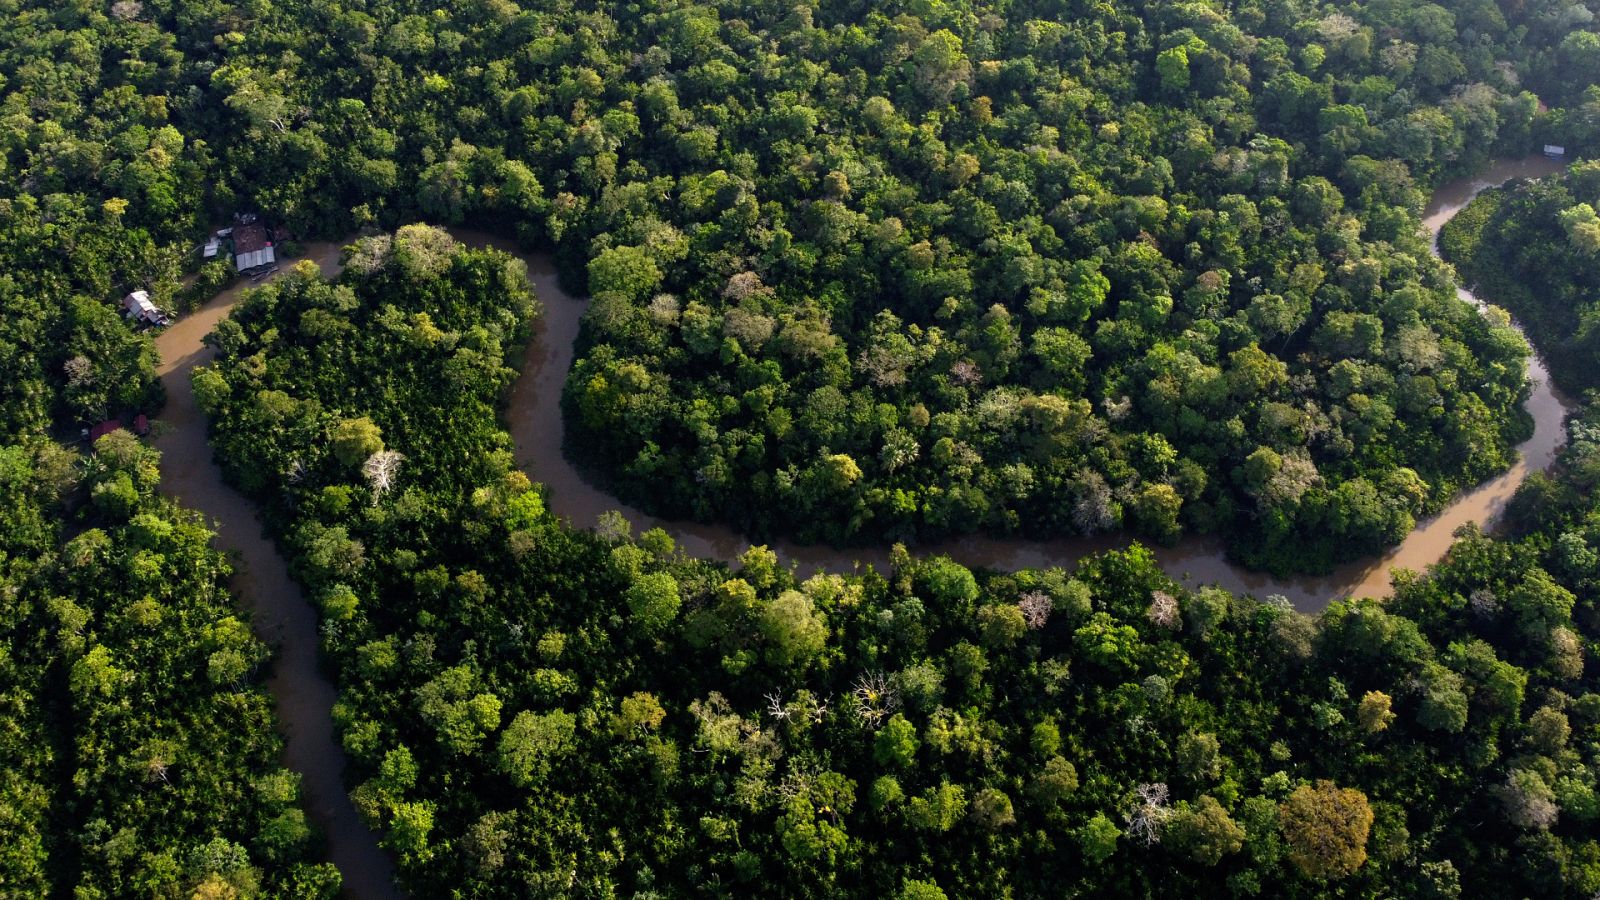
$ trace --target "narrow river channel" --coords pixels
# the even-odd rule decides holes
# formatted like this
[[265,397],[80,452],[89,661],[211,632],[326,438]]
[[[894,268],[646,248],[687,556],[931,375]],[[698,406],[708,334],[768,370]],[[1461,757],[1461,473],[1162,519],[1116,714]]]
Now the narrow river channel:
[[[234,557],[236,570],[231,587],[251,611],[256,635],[277,650],[268,684],[280,729],[286,738],[283,764],[301,776],[302,803],[312,821],[325,837],[327,857],[342,873],[345,897],[379,900],[401,897],[394,884],[394,866],[351,804],[342,781],[345,755],[334,733],[331,712],[338,690],[319,667],[318,614],[305,599],[271,540],[265,536],[253,504],[226,484],[208,446],[205,416],[196,405],[190,378],[193,367],[209,362],[214,352],[202,342],[252,284],[244,279],[158,335],[159,374],[168,396],[153,443],[161,452],[161,491],[204,515],[218,531],[214,544]],[[310,244],[307,255],[328,275],[337,273],[340,244]]]
[[[268,684],[286,741],[284,764],[301,775],[306,809],[327,840],[327,856],[343,874],[346,897],[398,898],[393,864],[351,805],[342,780],[345,757],[332,729],[331,710],[338,691],[319,667],[317,617],[262,528],[252,504],[224,483],[207,442],[205,419],[195,403],[189,375],[213,356],[203,340],[251,285],[242,281],[162,333],[155,341],[161,357],[159,373],[169,396],[154,443],[162,452],[162,490],[216,523],[218,547],[235,554],[239,566],[232,586],[252,611],[256,633],[279,650]],[[546,311],[508,396],[506,416],[518,465],[549,487],[552,509],[577,527],[591,527],[605,510],[619,510],[639,529],[664,527],[688,554],[731,562],[750,542],[727,526],[658,519],[624,505],[586,480],[564,456],[560,398],[586,302],[561,291],[548,255],[521,253],[512,241],[479,232],[454,228],[451,233],[470,246],[494,246],[523,258]],[[1551,389],[1543,362],[1535,356],[1528,368],[1535,387],[1526,406],[1535,421],[1535,435],[1518,448],[1522,458],[1511,470],[1460,497],[1439,516],[1420,525],[1388,555],[1347,565],[1329,576],[1279,579],[1230,565],[1217,539],[1192,538],[1154,552],[1167,572],[1194,585],[1217,584],[1236,592],[1287,596],[1300,610],[1315,611],[1343,596],[1387,596],[1391,566],[1420,570],[1442,557],[1459,525],[1491,522],[1529,473],[1549,467],[1562,441],[1566,405]],[[1012,570],[1028,567],[1071,566],[1085,555],[1127,545],[1126,537],[1040,541],[970,537],[913,548],[919,554],[946,554],[968,566]],[[1442,185],[1429,204],[1424,223],[1433,234],[1480,191],[1510,179],[1542,177],[1559,169],[1561,164],[1533,157],[1501,162],[1479,176]],[[817,570],[847,572],[865,564],[887,570],[889,548],[839,549],[777,541],[771,547],[805,575]],[[330,277],[338,272],[340,243],[310,244],[307,255]]]

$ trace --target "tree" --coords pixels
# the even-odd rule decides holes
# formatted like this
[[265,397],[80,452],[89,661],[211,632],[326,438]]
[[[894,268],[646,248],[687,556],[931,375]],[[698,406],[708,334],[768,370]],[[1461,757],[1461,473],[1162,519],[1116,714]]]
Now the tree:
[[455,240],[444,230],[424,224],[413,224],[400,227],[395,233],[390,251],[390,258],[399,271],[417,283],[441,276],[452,264],[457,248]]
[[911,798],[906,807],[906,817],[912,827],[924,831],[947,832],[953,828],[967,809],[966,793],[961,786],[942,780],[938,786],[931,787],[922,793]]
[[1179,739],[1177,751],[1178,765],[1185,775],[1198,782],[1215,781],[1222,776],[1222,757],[1220,751],[1220,743],[1214,734],[1195,731],[1189,731]]
[[969,815],[978,826],[989,831],[995,831],[1001,828],[1015,823],[1015,816],[1012,802],[1009,796],[997,788],[987,787],[977,792],[972,799]]
[[1124,814],[1128,836],[1148,846],[1160,843],[1173,811],[1169,804],[1169,789],[1165,783],[1144,783],[1137,786],[1131,807]]
[[334,454],[341,464],[350,467],[362,464],[370,457],[383,451],[384,447],[380,429],[369,417],[343,419],[334,424],[330,436]]
[[1203,794],[1195,803],[1179,802],[1164,830],[1164,845],[1181,856],[1203,865],[1214,866],[1225,856],[1239,851],[1244,846],[1245,832],[1213,797]]
[[1380,691],[1373,690],[1364,694],[1357,709],[1357,722],[1365,733],[1373,734],[1386,730],[1397,716],[1391,710],[1392,700],[1390,696]]
[[403,454],[392,450],[381,450],[370,455],[362,466],[362,473],[371,488],[374,504],[392,488],[401,464],[405,458]]
[[558,710],[542,714],[524,711],[518,713],[500,736],[496,761],[497,769],[519,787],[528,788],[542,781],[552,764],[571,749],[576,721],[574,715]]
[[646,634],[654,634],[665,628],[677,615],[682,603],[679,585],[671,574],[664,572],[656,572],[640,575],[626,591],[626,601],[632,616]]
[[1460,675],[1439,664],[1430,662],[1425,666],[1420,680],[1421,698],[1417,713],[1417,722],[1426,728],[1448,732],[1460,732],[1466,725],[1468,713],[1468,702],[1464,689],[1464,681]]
[[1034,778],[1030,785],[1030,794],[1047,811],[1057,808],[1079,787],[1079,779],[1077,771],[1071,762],[1060,756],[1052,756],[1046,759],[1039,773]]
[[1364,793],[1353,788],[1341,788],[1326,779],[1312,784],[1302,784],[1279,807],[1279,826],[1288,848],[1288,858],[1303,875],[1316,879],[1336,879],[1355,873],[1367,860],[1366,844],[1374,816]]
[[1122,831],[1103,813],[1096,813],[1077,833],[1078,842],[1086,858],[1092,863],[1101,863],[1115,854],[1117,841]]
[[619,738],[629,738],[654,730],[660,726],[666,715],[666,711],[654,695],[647,692],[636,692],[620,701],[618,712],[611,717],[611,732]]
[[880,765],[891,768],[908,768],[914,763],[918,744],[916,727],[901,714],[895,714],[880,728],[874,739],[874,758]]
[[1542,830],[1550,828],[1556,821],[1559,813],[1555,793],[1540,773],[1533,768],[1515,768],[1508,774],[1505,783],[1496,787],[1496,792],[1509,819],[1520,828],[1531,830]]
[[993,649],[1004,649],[1013,644],[1025,634],[1029,627],[1023,610],[1016,604],[997,604],[984,605],[978,612],[978,623],[983,643]]
[[1157,55],[1156,66],[1163,87],[1168,91],[1177,92],[1188,88],[1190,81],[1190,62],[1186,46],[1177,46],[1162,51]]
[[594,295],[615,295],[629,302],[640,302],[655,292],[662,280],[663,276],[655,261],[644,248],[623,245],[603,251],[590,262],[588,268],[590,293]]
[[1110,616],[1103,612],[1094,614],[1089,622],[1075,631],[1073,641],[1075,650],[1092,664],[1114,671],[1122,671],[1132,668],[1140,647],[1137,632],[1130,626],[1118,623]]
[[495,694],[480,690],[476,673],[466,666],[457,666],[446,670],[417,690],[416,697],[419,715],[433,728],[440,743],[454,754],[471,755],[500,723],[501,701]]
[[906,879],[902,884],[897,900],[946,900],[947,895],[937,884],[931,881]]
[[827,641],[828,631],[824,617],[816,610],[810,597],[798,591],[784,591],[779,597],[764,605],[759,616],[759,628],[767,644],[766,657],[778,666],[803,668],[822,651]]

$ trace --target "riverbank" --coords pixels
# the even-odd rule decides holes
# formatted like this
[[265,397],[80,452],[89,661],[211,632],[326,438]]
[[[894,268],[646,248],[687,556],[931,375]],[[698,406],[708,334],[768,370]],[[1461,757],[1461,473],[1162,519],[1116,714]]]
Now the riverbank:
[[[283,765],[300,775],[305,811],[326,841],[326,857],[341,871],[345,897],[384,900],[403,896],[394,885],[394,865],[351,804],[343,782],[345,755],[335,736],[331,713],[338,689],[319,667],[318,616],[290,576],[287,564],[264,533],[253,505],[225,483],[208,443],[205,417],[196,404],[190,378],[193,368],[211,361],[214,351],[202,343],[248,289],[261,283],[242,279],[163,332],[154,341],[161,359],[158,372],[168,397],[153,444],[161,453],[161,490],[185,506],[200,511],[216,529],[215,546],[231,555],[236,571],[230,587],[251,613],[255,634],[277,650],[268,684],[280,729],[286,738]],[[306,256],[330,276],[338,273],[340,243],[321,243],[308,246]]]
[[[318,617],[290,577],[286,563],[263,533],[253,506],[224,483],[208,446],[205,420],[194,400],[189,374],[213,356],[203,340],[254,282],[239,282],[161,334],[155,342],[162,358],[159,373],[169,397],[155,444],[163,453],[162,490],[217,523],[217,545],[240,561],[233,589],[252,610],[256,633],[280,650],[268,683],[286,739],[285,765],[300,774],[308,813],[328,840],[328,858],[341,870],[347,897],[397,897],[393,865],[350,803],[342,779],[344,755],[333,733],[331,711],[338,691],[318,666]],[[686,554],[732,562],[750,542],[728,526],[658,519],[626,506],[585,479],[564,455],[560,399],[587,301],[563,293],[548,255],[521,253],[511,240],[481,232],[454,228],[451,233],[468,246],[492,246],[522,258],[545,309],[508,397],[505,418],[514,443],[516,464],[548,487],[552,510],[578,527],[592,527],[602,513],[618,509],[640,530],[658,526],[671,533]],[[1551,388],[1543,362],[1534,356],[1528,369],[1535,386],[1526,407],[1535,421],[1535,435],[1518,448],[1522,458],[1512,469],[1457,499],[1442,515],[1422,524],[1385,556],[1351,564],[1328,576],[1280,579],[1232,566],[1217,539],[1193,538],[1153,551],[1167,573],[1195,585],[1216,583],[1233,592],[1287,596],[1300,610],[1315,611],[1341,596],[1387,596],[1393,566],[1419,570],[1443,557],[1457,528],[1466,523],[1490,524],[1530,472],[1548,469],[1560,445],[1567,406]],[[1024,541],[976,536],[914,548],[918,554],[945,554],[968,566],[1007,570],[1072,565],[1085,556],[1128,545],[1127,537]],[[1480,191],[1515,177],[1538,177],[1560,166],[1535,158],[1502,163],[1480,176],[1443,186],[1430,202],[1424,224],[1434,233]],[[888,547],[847,550],[777,541],[772,549],[802,571],[848,572],[867,565],[888,570]],[[337,274],[340,243],[310,244],[307,256],[329,276]]]

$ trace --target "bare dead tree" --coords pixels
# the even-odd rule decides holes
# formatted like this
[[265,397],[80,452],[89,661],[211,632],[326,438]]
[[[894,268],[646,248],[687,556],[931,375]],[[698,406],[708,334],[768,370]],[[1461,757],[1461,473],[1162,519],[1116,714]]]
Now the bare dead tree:
[[981,384],[983,380],[981,371],[976,363],[968,359],[962,359],[953,363],[949,370],[950,379],[959,386],[974,387]]
[[1165,783],[1145,783],[1136,787],[1136,803],[1125,815],[1128,836],[1148,846],[1159,843],[1164,826],[1172,814],[1169,803],[1169,790]]
[[890,679],[881,672],[864,672],[854,683],[852,691],[858,717],[870,726],[875,727],[898,706],[898,694]]
[[371,487],[374,504],[392,488],[401,465],[405,458],[403,454],[393,450],[382,450],[371,454],[362,467],[362,473]]
[[1053,600],[1050,595],[1042,591],[1036,590],[1024,593],[1019,599],[1018,606],[1023,615],[1024,621],[1028,628],[1037,630],[1044,627],[1053,608]]
[[775,720],[784,720],[790,718],[790,711],[785,705],[781,692],[771,692],[763,696],[768,702],[767,713]]
[[1146,615],[1150,622],[1158,627],[1169,630],[1174,630],[1181,625],[1180,611],[1177,599],[1172,595],[1164,591],[1157,590],[1152,592],[1152,601],[1147,610]]

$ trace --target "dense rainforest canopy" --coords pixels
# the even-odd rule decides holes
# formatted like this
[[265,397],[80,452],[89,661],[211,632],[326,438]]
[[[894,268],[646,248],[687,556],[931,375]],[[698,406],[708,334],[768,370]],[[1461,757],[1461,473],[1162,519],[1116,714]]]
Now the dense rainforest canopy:
[[314,863],[315,840],[299,802],[298,776],[280,767],[270,703],[258,681],[268,653],[236,610],[226,588],[230,565],[208,545],[211,534],[196,515],[156,496],[156,454],[124,429],[98,439],[91,454],[81,458],[45,440],[0,447],[0,739],[0,894],[8,897],[253,896],[333,897],[341,880],[332,866]]
[[[755,547],[733,568],[683,556],[663,532],[575,531],[549,514],[541,488],[515,469],[494,410],[539,307],[515,261],[406,222],[478,223],[554,249],[569,283],[595,297],[565,401],[573,445],[622,496],[654,509],[835,542],[917,540],[953,533],[1217,532],[1251,566],[1312,570],[1389,545],[1453,494],[1506,466],[1525,431],[1522,339],[1458,301],[1416,222],[1428,186],[1544,140],[1587,148],[1600,134],[1600,27],[1583,1],[1255,2],[564,3],[376,0],[0,0],[0,834],[0,895],[329,897],[340,878],[318,855],[261,686],[268,655],[226,593],[227,565],[196,515],[159,496],[154,452],[120,431],[75,454],[51,439],[161,402],[152,345],[117,316],[116,299],[136,286],[179,309],[226,281],[225,265],[182,279],[206,224],[249,208],[303,239],[369,229],[336,285],[300,269],[256,295],[213,338],[221,359],[196,378],[226,470],[258,502],[321,612],[354,796],[419,896],[940,895],[1593,896],[1599,889],[1600,412],[1579,414],[1555,476],[1530,478],[1499,537],[1468,533],[1433,573],[1403,576],[1392,601],[1342,601],[1310,619],[1277,602],[1176,585],[1138,547],[1063,570],[989,573],[897,552],[890,572],[806,577]],[[1584,277],[1595,173],[1583,168],[1556,184],[1507,192],[1467,219],[1453,258],[1496,299],[1526,317],[1564,384],[1592,386],[1592,291]]]
[[38,312],[5,325],[70,337],[15,354],[43,379],[71,383],[58,413],[85,418],[140,401],[137,357],[71,326],[74,291],[97,298],[132,274],[172,290],[171,244],[209,210],[255,206],[303,236],[415,220],[495,224],[558,249],[570,279],[596,298],[567,402],[575,442],[622,497],[651,509],[829,541],[930,538],[974,529],[1045,536],[1128,528],[1163,542],[1186,531],[1223,533],[1243,562],[1276,570],[1319,569],[1390,544],[1455,492],[1506,466],[1521,435],[1521,341],[1457,303],[1414,224],[1426,186],[1544,136],[1582,146],[1600,132],[1600,98],[1583,90],[1600,68],[1600,44],[1583,3],[1175,4],[961,3],[769,5],[743,2],[618,5],[363,2],[35,4],[11,1],[5,158],[21,240],[13,254],[66,256],[24,270],[14,291]]
[[354,769],[355,797],[420,895],[581,896],[758,892],[767,896],[1373,895],[1587,897],[1600,887],[1596,766],[1600,759],[1600,701],[1593,666],[1600,582],[1600,418],[1579,416],[1557,480],[1537,477],[1512,510],[1504,540],[1469,531],[1431,576],[1404,575],[1393,600],[1338,602],[1314,620],[1278,603],[1177,586],[1140,548],[1061,569],[993,575],[897,551],[892,571],[848,577],[789,573],[765,547],[752,548],[733,569],[683,556],[659,529],[634,536],[620,518],[594,533],[566,528],[548,512],[541,490],[513,468],[493,406],[511,372],[503,366],[533,309],[516,262],[497,251],[467,251],[436,230],[415,226],[357,243],[337,284],[305,268],[254,294],[216,334],[222,359],[195,377],[228,470],[262,502],[323,612],[325,648],[339,663],[345,691],[337,713]]
[[[1414,227],[1422,185],[1529,141],[1539,101],[1525,89],[1582,52],[1555,32],[1590,15],[1584,7],[1499,7],[1245,5],[1228,14],[1205,4],[1143,6],[1076,3],[769,6],[733,3],[585,8],[481,3],[443,11],[280,4],[235,34],[209,86],[252,140],[226,157],[233,187],[307,230],[407,219],[505,221],[529,239],[552,243],[596,302],[567,397],[574,442],[623,497],[653,510],[832,541],[926,538],[977,529],[1044,536],[1128,528],[1157,539],[1221,530],[1249,564],[1315,570],[1392,543],[1454,492],[1507,465],[1509,446],[1524,434],[1520,341],[1459,305]],[[325,47],[302,39],[308,24],[342,39]],[[1553,115],[1544,130],[1579,127]]]

